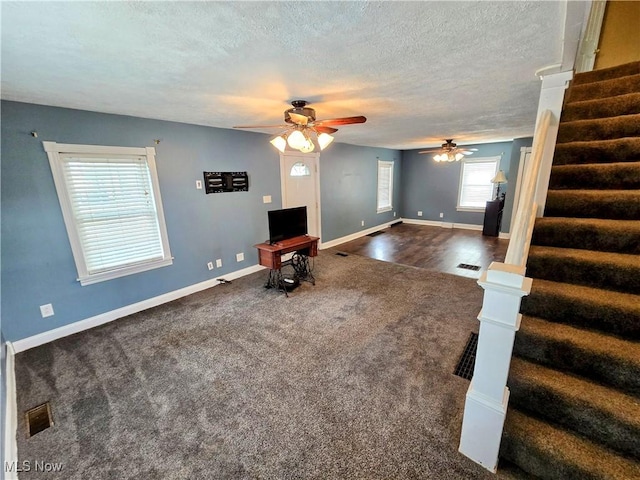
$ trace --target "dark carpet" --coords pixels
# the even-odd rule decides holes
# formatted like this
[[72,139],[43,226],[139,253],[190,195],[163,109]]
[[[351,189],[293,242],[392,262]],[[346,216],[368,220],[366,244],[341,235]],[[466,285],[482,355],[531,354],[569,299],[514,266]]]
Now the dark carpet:
[[631,64],[576,75],[561,118],[544,217],[536,220],[526,273],[534,279],[531,294],[522,301],[522,323],[516,339],[509,380],[511,394],[501,454],[528,472],[545,479],[640,479],[640,102],[640,61]]
[[[55,425],[27,440],[23,423],[19,424],[19,460],[62,462],[63,473],[23,473],[20,478],[93,479],[461,479],[496,478],[457,452],[467,381],[452,374],[471,331],[477,330],[482,291],[474,280],[355,256],[344,257],[321,251],[315,262],[316,286],[305,283],[286,297],[281,293],[263,288],[266,272],[257,273],[114,322],[19,354],[16,359],[19,412],[51,400]],[[512,478],[508,471],[498,478]]]

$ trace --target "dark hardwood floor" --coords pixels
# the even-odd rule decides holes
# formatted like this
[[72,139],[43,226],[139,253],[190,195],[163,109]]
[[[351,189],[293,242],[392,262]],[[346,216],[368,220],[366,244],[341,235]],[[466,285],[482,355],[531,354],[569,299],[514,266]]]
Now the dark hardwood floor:
[[[407,224],[403,223],[383,230],[374,236],[365,236],[337,246],[332,249],[338,252],[361,255],[380,260],[428,269],[473,278],[479,278],[481,271],[486,270],[492,261],[504,261],[508,244],[508,240],[485,236],[479,231],[457,229]],[[479,272],[458,267],[459,264],[475,265],[480,267]]]

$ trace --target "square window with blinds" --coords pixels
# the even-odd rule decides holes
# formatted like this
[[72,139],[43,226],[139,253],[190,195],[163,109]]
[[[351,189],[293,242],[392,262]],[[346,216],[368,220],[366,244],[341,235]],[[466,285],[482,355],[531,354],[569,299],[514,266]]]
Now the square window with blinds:
[[486,206],[487,201],[492,200],[495,185],[490,181],[497,173],[500,157],[490,157],[488,158],[464,159],[461,165],[461,172],[457,209],[484,210]]
[[62,145],[46,141],[50,161],[78,272],[78,280],[84,285],[171,264],[171,258],[159,193],[153,148],[100,147],[77,145]]

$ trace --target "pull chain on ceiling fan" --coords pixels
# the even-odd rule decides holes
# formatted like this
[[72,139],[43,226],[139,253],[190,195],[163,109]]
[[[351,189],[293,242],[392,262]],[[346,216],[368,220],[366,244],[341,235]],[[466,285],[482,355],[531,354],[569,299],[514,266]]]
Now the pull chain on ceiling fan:
[[331,134],[339,130],[333,126],[361,123],[366,123],[366,117],[362,116],[345,117],[325,120],[316,120],[315,109],[307,107],[308,102],[304,100],[296,100],[291,102],[293,107],[284,112],[285,125],[260,125],[236,126],[232,128],[250,129],[273,128],[286,128],[282,133],[269,140],[280,152],[284,152],[287,146],[305,153],[312,152],[315,148],[314,138],[322,151],[335,139]]
[[473,148],[464,148],[458,147],[456,143],[453,142],[453,139],[445,139],[445,143],[442,144],[440,149],[436,150],[428,150],[417,152],[420,154],[439,152],[432,158],[437,162],[452,162],[461,160],[464,156],[472,154],[479,149]]

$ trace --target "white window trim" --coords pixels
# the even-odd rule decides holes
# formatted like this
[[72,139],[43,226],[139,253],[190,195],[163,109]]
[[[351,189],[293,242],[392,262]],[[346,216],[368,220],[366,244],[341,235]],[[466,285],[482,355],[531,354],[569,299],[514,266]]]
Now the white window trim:
[[[126,147],[68,144],[44,141],[43,145],[48,156],[72,251],[78,273],[78,280],[82,286],[88,285],[169,265],[173,263],[169,245],[155,161],[155,147]],[[125,267],[97,273],[89,274],[86,265],[64,177],[60,154],[117,155],[143,156],[147,159],[156,206],[156,210],[164,254],[164,258],[147,262],[129,265]]]
[[[386,161],[378,160],[377,167],[377,178],[376,201],[376,213],[382,213],[390,211],[393,209],[393,195],[394,173],[394,161]],[[380,187],[379,183],[380,179],[380,168],[382,167],[389,168],[390,183],[389,188],[389,205],[382,207],[378,207],[379,193]]]
[[[459,183],[457,197],[456,211],[467,212],[483,212],[486,210],[486,206],[484,207],[464,207],[460,206],[460,197],[462,189],[463,175],[464,169],[461,163],[459,178]],[[476,163],[492,161],[496,161],[496,165],[495,174],[497,174],[500,166],[501,156],[495,156],[491,157],[480,157],[469,159],[465,157],[462,161],[464,163]]]

